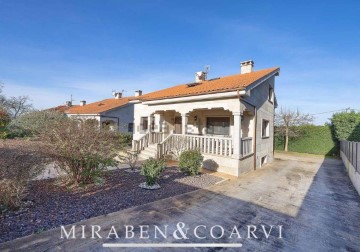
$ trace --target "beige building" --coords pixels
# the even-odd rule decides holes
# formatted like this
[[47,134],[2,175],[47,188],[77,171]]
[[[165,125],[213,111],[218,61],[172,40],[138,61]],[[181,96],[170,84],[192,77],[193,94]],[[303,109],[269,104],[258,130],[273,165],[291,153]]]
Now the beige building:
[[275,76],[279,75],[280,68],[276,67],[253,72],[253,61],[246,61],[241,63],[241,70],[239,74],[211,79],[207,79],[207,73],[198,71],[195,75],[195,82],[176,86],[139,96],[129,102],[134,103],[134,134],[133,149],[140,151],[142,157],[160,157],[166,155],[172,155],[180,149],[199,149],[204,157],[203,167],[237,176],[260,167],[273,160],[273,136],[274,114],[276,103],[275,92]]

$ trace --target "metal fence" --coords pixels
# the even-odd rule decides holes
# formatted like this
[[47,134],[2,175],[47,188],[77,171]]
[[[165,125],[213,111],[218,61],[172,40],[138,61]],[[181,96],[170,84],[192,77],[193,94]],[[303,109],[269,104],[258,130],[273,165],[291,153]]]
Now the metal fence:
[[341,142],[340,140],[340,153],[342,158],[344,158],[345,156],[355,169],[357,173],[360,173],[360,142],[355,142],[342,140]]

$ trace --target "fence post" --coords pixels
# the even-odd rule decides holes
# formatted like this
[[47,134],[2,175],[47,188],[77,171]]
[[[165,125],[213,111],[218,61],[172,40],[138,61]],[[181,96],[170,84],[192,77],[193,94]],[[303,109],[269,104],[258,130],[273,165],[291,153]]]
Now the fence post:
[[356,143],[356,166],[355,168],[356,172],[359,172],[360,164],[360,143]]
[[351,164],[351,157],[350,159],[351,149],[351,143],[352,142],[348,141],[348,156],[347,157]]
[[352,151],[353,149],[352,154],[352,164],[355,169],[356,165],[356,160],[357,162],[356,157],[357,150],[356,146],[357,148],[356,142],[352,142]]

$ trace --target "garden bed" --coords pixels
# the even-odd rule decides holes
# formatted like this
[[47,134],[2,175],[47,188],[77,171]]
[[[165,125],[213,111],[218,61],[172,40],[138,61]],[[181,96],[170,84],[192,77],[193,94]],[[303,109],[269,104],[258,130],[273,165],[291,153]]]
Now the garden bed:
[[167,167],[163,173],[159,182],[161,188],[157,190],[148,190],[140,188],[138,185],[146,179],[138,173],[129,173],[122,169],[109,171],[104,174],[105,181],[103,185],[92,185],[86,188],[79,188],[75,190],[71,188],[58,184],[58,180],[52,179],[33,181],[30,182],[27,189],[28,194],[25,200],[27,207],[21,209],[15,212],[7,212],[0,216],[0,243],[20,237],[43,231],[65,225],[139,205],[185,193],[213,185],[222,179],[208,174],[202,174],[192,177],[186,176],[175,167]]

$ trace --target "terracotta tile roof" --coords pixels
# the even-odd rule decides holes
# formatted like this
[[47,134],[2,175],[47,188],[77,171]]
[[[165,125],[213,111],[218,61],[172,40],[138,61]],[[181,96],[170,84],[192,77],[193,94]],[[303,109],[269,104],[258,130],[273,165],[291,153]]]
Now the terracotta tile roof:
[[240,74],[222,77],[208,80],[192,85],[192,83],[188,84],[183,84],[150,93],[141,96],[140,100],[146,101],[149,100],[154,100],[179,97],[213,93],[232,91],[245,89],[246,87],[259,80],[280,70],[278,67],[274,67],[245,74]]
[[74,108],[73,107],[65,111],[67,112],[64,113],[71,114],[97,114],[113,109],[117,107],[123,106],[129,103],[129,101],[134,99],[134,97],[125,97],[118,99],[112,98],[92,103],[82,106],[78,106]]
[[61,112],[65,112],[67,110],[71,108],[77,107],[80,105],[73,105],[70,107],[66,105],[61,105],[59,106],[47,109],[48,110],[52,110]]

